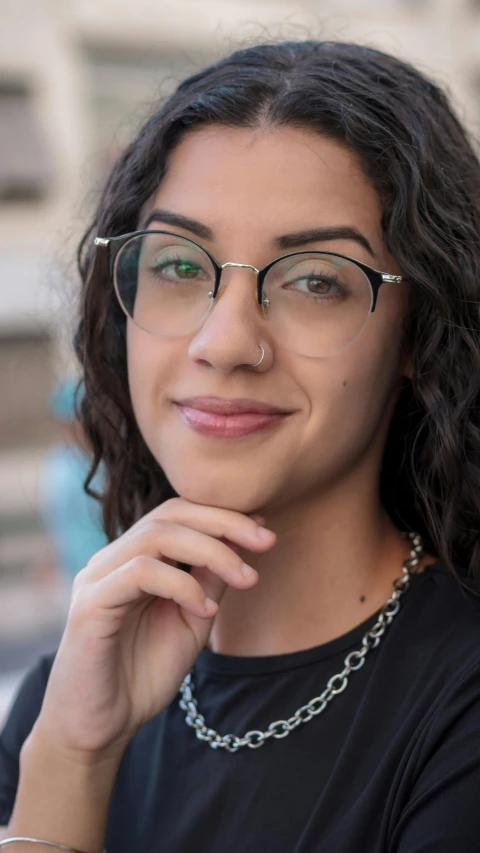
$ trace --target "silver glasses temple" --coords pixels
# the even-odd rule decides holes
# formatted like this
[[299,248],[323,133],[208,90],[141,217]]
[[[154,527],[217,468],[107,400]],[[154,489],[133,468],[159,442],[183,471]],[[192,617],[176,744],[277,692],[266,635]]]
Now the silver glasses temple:
[[403,280],[402,276],[398,275],[394,275],[385,273],[382,273],[382,281],[384,282],[399,283],[403,281]]
[[[28,837],[10,837],[0,841],[0,847],[16,842],[22,842],[39,843],[48,846],[54,847],[61,850],[66,851],[66,853],[83,853],[83,851],[79,851],[66,845],[46,840]],[[108,853],[104,848],[103,853]]]

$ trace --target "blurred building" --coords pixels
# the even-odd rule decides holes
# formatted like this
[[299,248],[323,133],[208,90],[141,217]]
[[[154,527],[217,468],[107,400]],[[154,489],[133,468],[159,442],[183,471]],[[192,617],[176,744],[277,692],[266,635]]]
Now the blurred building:
[[37,507],[39,461],[52,438],[47,402],[53,380],[73,367],[69,347],[72,308],[75,298],[75,247],[94,205],[100,182],[113,158],[160,96],[168,92],[187,73],[243,44],[275,37],[352,39],[379,46],[414,62],[450,88],[462,119],[475,131],[479,121],[480,51],[480,2],[472,0],[134,0],[2,0],[0,10],[0,400],[0,578],[19,578],[44,545]]

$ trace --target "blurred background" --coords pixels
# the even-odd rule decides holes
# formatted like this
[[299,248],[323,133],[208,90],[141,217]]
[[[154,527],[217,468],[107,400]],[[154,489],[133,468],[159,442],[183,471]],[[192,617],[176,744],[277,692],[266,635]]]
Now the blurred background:
[[44,653],[57,647],[65,622],[72,580],[89,555],[103,545],[96,504],[82,499],[80,485],[86,463],[75,442],[83,440],[74,421],[72,397],[77,372],[70,344],[77,294],[75,252],[110,164],[158,99],[171,91],[184,76],[240,46],[274,38],[332,38],[374,45],[409,60],[449,89],[460,117],[477,138],[480,120],[480,0],[134,0],[0,0],[0,726],[25,671]]

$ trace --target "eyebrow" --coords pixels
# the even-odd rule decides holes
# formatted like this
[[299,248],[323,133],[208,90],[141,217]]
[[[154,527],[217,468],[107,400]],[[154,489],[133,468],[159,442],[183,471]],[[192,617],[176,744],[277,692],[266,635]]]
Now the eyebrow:
[[[276,248],[282,250],[295,249],[313,242],[323,242],[335,240],[349,240],[357,242],[374,258],[375,254],[367,238],[355,228],[350,226],[333,226],[329,227],[320,227],[289,233],[276,237],[273,242]],[[187,230],[201,239],[214,240],[214,233],[212,229],[195,219],[164,209],[154,209],[149,215],[144,223],[140,225],[140,230],[144,230],[153,222],[171,225]]]

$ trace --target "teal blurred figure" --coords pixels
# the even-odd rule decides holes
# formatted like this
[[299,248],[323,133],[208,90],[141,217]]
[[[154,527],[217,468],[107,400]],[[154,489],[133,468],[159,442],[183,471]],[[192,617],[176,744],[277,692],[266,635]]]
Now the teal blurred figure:
[[[89,468],[88,456],[82,448],[83,442],[82,431],[75,414],[74,398],[77,381],[68,379],[58,384],[50,398],[51,409],[58,426],[59,440],[46,454],[40,478],[40,511],[44,525],[51,538],[57,564],[69,593],[75,576],[96,552],[106,545],[108,541],[102,526],[100,502],[86,494],[83,487]],[[94,490],[102,492],[103,474],[99,468],[91,484]]]

